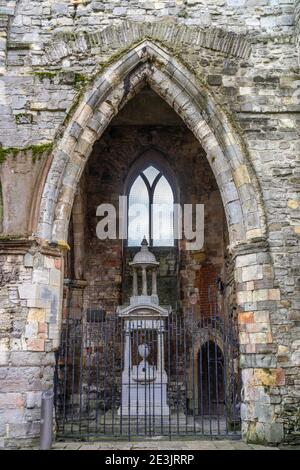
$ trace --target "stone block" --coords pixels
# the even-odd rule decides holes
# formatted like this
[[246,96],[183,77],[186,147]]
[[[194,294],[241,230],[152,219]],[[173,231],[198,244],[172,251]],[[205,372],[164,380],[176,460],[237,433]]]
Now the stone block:
[[241,403],[241,410],[240,408],[241,418],[243,420],[248,420],[250,418],[248,414],[248,405],[244,403]]
[[56,258],[55,260],[54,258],[54,267],[59,270],[61,270],[62,266],[62,260],[60,258]]
[[242,281],[245,282],[255,280],[264,278],[263,277],[263,269],[261,265],[250,265],[252,266],[243,267],[242,270]]
[[269,289],[268,294],[268,299],[271,300],[280,300],[281,296],[280,294],[280,290],[278,289]]
[[[118,16],[122,16],[126,15],[127,11],[127,8],[125,7],[115,7],[113,10],[113,15]],[[102,9],[104,8],[102,4]]]
[[51,257],[45,256],[44,259],[44,266],[46,269],[50,269],[54,268],[54,261],[55,259]]
[[292,209],[298,209],[299,207],[299,202],[298,200],[290,199],[289,199],[287,203],[288,207]]
[[256,302],[265,301],[269,299],[269,291],[266,289],[259,289],[261,290],[257,290],[253,291],[253,301]]
[[1,351],[0,349],[0,365],[1,367],[6,366],[8,366],[10,357],[10,353],[7,351]]
[[282,423],[271,423],[267,429],[266,430],[266,441],[272,443],[277,444],[282,442],[284,438],[284,428]]
[[42,392],[36,392],[30,391],[32,392],[27,392],[26,397],[26,408],[31,409],[35,408],[36,407],[40,407],[41,403],[41,398]]
[[49,284],[49,270],[45,269],[34,269],[32,277],[32,281],[33,283],[42,284]]
[[37,299],[39,295],[39,289],[37,285],[35,284],[29,284],[24,283],[18,287],[19,295],[21,299]]
[[253,265],[257,264],[257,256],[254,252],[253,254],[241,255],[237,256],[236,261],[236,266],[237,268],[242,267]]
[[53,12],[55,16],[68,16],[68,5],[63,3],[54,3],[52,6],[52,12]]
[[268,423],[272,420],[273,416],[273,406],[269,404],[268,405],[262,404],[255,404],[253,410],[253,417],[257,419],[260,422],[264,423]]
[[48,287],[41,286],[41,288],[39,292],[40,295],[40,299],[46,302],[51,302],[53,295],[53,290],[50,286]]
[[36,253],[33,258],[33,267],[36,269],[43,269],[44,265],[44,256],[40,253]]
[[45,350],[45,340],[43,339],[39,339],[35,338],[37,339],[31,339],[27,341],[27,347],[28,351],[39,351],[41,352]]
[[253,333],[249,333],[250,341],[251,343],[258,344],[264,344],[271,343],[272,341],[272,337],[271,332],[257,332]]
[[30,307],[28,314],[28,319],[27,317],[28,322],[44,322],[45,320],[45,309],[31,308]]
[[22,408],[24,405],[24,398],[22,393],[17,393],[11,392],[13,393],[6,393],[0,394],[0,409],[9,409]]
[[290,348],[284,345],[278,345],[278,353],[279,357],[280,355],[287,356],[285,355],[289,354]]
[[36,353],[37,352],[19,351],[12,351],[10,354],[10,360],[12,365],[17,368],[26,367],[40,366],[42,360],[41,355]]
[[239,324],[252,323],[254,322],[254,316],[253,312],[240,312],[238,315],[238,322]]
[[254,314],[254,319],[255,323],[269,323],[270,319],[270,315],[268,311],[255,311]]
[[36,322],[31,322],[27,324],[25,328],[25,335],[24,333],[25,338],[30,339],[35,338],[37,337],[38,329],[38,323]]
[[277,370],[275,369],[261,368],[255,368],[253,372],[254,374],[254,382],[258,384],[258,385],[262,385],[268,387],[270,387],[276,385]]
[[27,307],[32,308],[42,309],[46,308],[50,306],[50,302],[37,298],[31,298],[27,300]]
[[25,253],[27,254],[24,257],[24,266],[27,267],[33,267],[33,255],[29,253]]
[[50,272],[50,284],[53,286],[60,286],[61,280],[61,271],[56,269],[51,269]]
[[47,323],[43,322],[44,323],[39,322],[38,325],[38,334],[40,338],[45,338],[47,333],[47,325],[48,327]]
[[230,225],[241,224],[243,219],[241,208],[239,201],[232,201],[227,204],[227,212],[229,220],[229,223]]
[[245,2],[245,6],[264,6],[268,4],[268,0],[246,0]]
[[234,172],[233,174],[234,180],[237,186],[238,187],[239,187],[245,184],[251,184],[251,182],[248,171],[247,167],[244,165],[240,165]]
[[251,291],[241,291],[237,293],[237,300],[238,304],[249,303],[253,301],[253,295],[255,292],[252,293]]
[[244,345],[250,343],[250,341],[249,334],[245,332],[240,332],[239,335],[239,341],[241,345]]
[[291,358],[291,363],[294,367],[295,366],[299,367],[300,365],[300,351],[296,351],[292,353]]
[[49,339],[57,340],[55,339],[59,338],[59,326],[54,323],[49,325],[49,333],[48,331]]
[[262,230],[257,228],[258,229],[254,229],[248,230],[246,232],[246,236],[247,240],[249,240],[257,238],[262,237],[263,234]]
[[222,84],[222,75],[208,75],[207,79],[207,83],[211,86],[221,86]]
[[285,385],[285,373],[284,369],[280,368],[278,368],[276,372],[276,383],[278,386],[282,386]]
[[273,354],[246,354],[248,355],[243,354],[240,358],[240,364],[242,368],[271,368],[276,367],[277,361],[276,356]]

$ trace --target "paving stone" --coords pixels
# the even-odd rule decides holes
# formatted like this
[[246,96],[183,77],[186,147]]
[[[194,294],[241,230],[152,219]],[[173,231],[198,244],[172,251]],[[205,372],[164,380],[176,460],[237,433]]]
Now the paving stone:
[[194,440],[192,441],[168,441],[170,442],[163,441],[161,442],[145,441],[138,443],[126,443],[118,441],[108,441],[107,443],[101,442],[103,443],[96,442],[88,444],[70,442],[62,443],[55,443],[52,450],[123,450],[166,450],[183,451],[188,450],[192,451],[211,450],[280,450],[276,447],[271,447],[251,444],[247,444],[241,441],[233,440],[232,441],[226,440]]

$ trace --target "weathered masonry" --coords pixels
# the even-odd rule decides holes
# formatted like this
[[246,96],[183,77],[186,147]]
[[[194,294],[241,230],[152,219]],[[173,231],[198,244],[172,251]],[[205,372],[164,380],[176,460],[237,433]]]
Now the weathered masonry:
[[[65,397],[63,423],[69,423],[68,408],[73,414],[86,412],[86,406],[94,406],[90,416],[108,416],[120,406],[122,356],[114,375],[115,407],[93,380],[104,375],[103,359],[122,355],[122,339],[129,331],[119,327],[120,342],[101,334],[115,318],[117,307],[128,303],[133,277],[128,265],[139,248],[136,243],[96,238],[97,208],[102,203],[118,204],[119,195],[132,195],[138,180],[151,199],[168,192],[171,202],[204,204],[205,232],[204,248],[194,251],[186,250],[186,240],[159,245],[153,237],[149,248],[159,262],[157,275],[159,304],[171,306],[177,348],[156,346],[157,351],[147,356],[147,332],[140,338],[134,323],[137,354],[141,350],[149,371],[158,365],[164,351],[185,351],[179,354],[181,393],[168,370],[168,358],[164,362],[164,416],[172,416],[172,410],[202,423],[207,402],[210,414],[220,416],[226,407],[228,391],[224,369],[230,356],[235,401],[241,424],[241,438],[248,442],[299,443],[300,431],[300,135],[300,0],[110,0],[0,0],[0,447],[9,448],[32,445],[39,436],[41,393],[65,382],[58,398]],[[230,323],[238,334],[236,341],[225,341],[232,333],[221,335],[219,325]],[[193,321],[192,350],[184,349],[184,337]],[[57,407],[57,420],[61,420],[61,407]],[[87,401],[71,406],[80,397]]]

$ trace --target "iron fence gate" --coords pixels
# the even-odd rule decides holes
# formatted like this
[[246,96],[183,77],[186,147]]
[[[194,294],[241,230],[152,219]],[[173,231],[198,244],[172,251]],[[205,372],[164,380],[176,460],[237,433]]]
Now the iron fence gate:
[[152,319],[145,324],[112,316],[89,315],[82,319],[77,319],[71,315],[64,321],[60,351],[57,355],[55,387],[55,401],[57,432],[59,437],[87,438],[93,436],[101,438],[107,436],[130,439],[136,436],[215,436],[238,436],[240,427],[240,387],[238,363],[238,341],[236,324],[233,319],[222,316],[215,303],[207,315],[198,316],[192,311],[184,317],[174,313],[158,325]]

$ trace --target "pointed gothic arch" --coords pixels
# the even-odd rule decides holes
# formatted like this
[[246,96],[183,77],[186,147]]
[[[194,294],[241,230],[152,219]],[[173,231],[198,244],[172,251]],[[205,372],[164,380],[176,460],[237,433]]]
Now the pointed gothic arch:
[[[146,199],[150,202],[149,207],[145,210],[148,214],[148,222],[146,222],[149,232],[146,237],[149,242],[150,246],[155,246],[152,238],[152,228],[154,228],[155,220],[151,205],[159,202],[154,198],[157,193],[158,184],[161,184],[163,180],[166,187],[169,191],[170,201],[165,200],[167,210],[166,217],[173,216],[173,203],[180,203],[180,192],[176,176],[168,162],[167,157],[163,151],[155,146],[151,145],[138,154],[128,171],[124,184],[123,194],[128,197],[127,227],[129,223],[128,219],[130,208],[130,193],[139,179],[142,188],[146,189]],[[128,239],[124,246],[139,246],[145,233],[141,233],[140,241],[135,245],[132,239],[130,242],[130,234],[128,231]],[[149,168],[153,168],[155,174],[151,182],[145,173]],[[156,246],[174,246],[174,232],[171,239],[161,245]]]
[[54,151],[51,166],[47,176],[41,200],[37,232],[38,237],[50,241],[67,241],[68,225],[76,188],[94,143],[99,139],[112,119],[128,101],[138,93],[141,88],[147,84],[176,111],[203,146],[217,182],[223,200],[228,226],[231,246],[266,236],[265,215],[261,198],[259,185],[240,138],[226,114],[210,93],[190,71],[170,55],[165,49],[151,41],[145,40],[125,54],[96,79],[93,86],[85,95],[83,100],[79,105],[61,140]]

